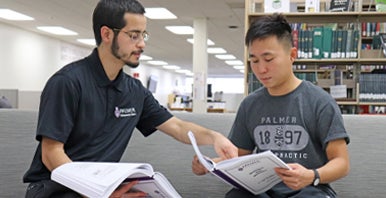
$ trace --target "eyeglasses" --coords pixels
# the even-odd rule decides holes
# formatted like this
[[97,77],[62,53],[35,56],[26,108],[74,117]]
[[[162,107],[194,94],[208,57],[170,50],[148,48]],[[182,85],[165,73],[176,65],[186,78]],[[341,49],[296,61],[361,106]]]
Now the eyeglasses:
[[134,30],[130,31],[124,31],[121,29],[113,28],[112,30],[114,31],[121,32],[125,33],[131,40],[132,42],[137,43],[140,41],[141,37],[142,37],[142,38],[145,42],[149,40],[149,35],[146,31],[142,32]]

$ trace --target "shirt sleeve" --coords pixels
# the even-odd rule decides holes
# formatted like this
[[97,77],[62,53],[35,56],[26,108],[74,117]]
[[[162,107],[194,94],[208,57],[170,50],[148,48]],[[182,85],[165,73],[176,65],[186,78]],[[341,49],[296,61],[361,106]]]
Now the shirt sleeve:
[[69,136],[74,125],[74,123],[79,96],[79,92],[76,88],[75,84],[70,79],[63,75],[57,74],[49,79],[43,91],[41,96],[41,100],[39,110],[39,118],[38,122],[37,129],[36,139],[40,141],[43,136],[65,143]]
[[324,148],[325,149],[329,141],[335,140],[338,139],[345,139],[347,145],[350,141],[349,137],[344,126],[344,122],[339,107],[333,98],[327,98],[329,99],[325,99],[325,103],[324,105],[320,105],[318,118],[317,122],[319,123],[317,128],[321,131],[317,134],[323,136],[319,138]]
[[248,126],[246,122],[247,122],[245,107],[245,102],[242,102],[237,112],[236,117],[228,137],[234,145],[238,147],[239,148],[252,151],[254,150],[256,146],[254,142],[252,137],[253,131],[248,130]]
[[160,125],[172,117],[172,115],[166,108],[159,104],[159,102],[155,99],[150,91],[144,88],[145,95],[144,102],[144,107],[139,121],[136,127],[141,131],[144,136],[148,136],[154,132],[156,131],[156,127]]

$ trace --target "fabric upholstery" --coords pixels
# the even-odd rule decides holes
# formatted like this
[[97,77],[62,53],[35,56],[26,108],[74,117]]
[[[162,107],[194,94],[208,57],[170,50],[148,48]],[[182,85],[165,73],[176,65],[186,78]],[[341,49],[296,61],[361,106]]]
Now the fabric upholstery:
[[[344,115],[345,124],[351,139],[349,146],[351,161],[351,171],[348,176],[332,184],[339,197],[347,198],[366,197],[385,197],[386,191],[386,175],[384,171],[386,163],[386,150],[385,146],[386,138],[386,116],[364,115]],[[126,162],[147,162],[152,164],[155,170],[163,173],[180,193],[183,197],[192,198],[212,198],[223,197],[230,187],[210,174],[203,176],[196,176],[191,171],[191,161],[194,154],[192,146],[179,143],[161,132],[157,132],[149,137],[145,138],[136,130],[121,161]],[[38,111],[31,111],[11,109],[0,109],[0,196],[5,198],[24,197],[26,185],[22,183],[22,177],[31,162],[37,143],[35,139],[35,134]],[[231,127],[235,114],[222,114],[214,113],[202,114],[183,112],[172,112],[176,117],[199,124],[227,135]],[[200,146],[201,151],[206,155],[212,157],[216,156],[211,146]]]

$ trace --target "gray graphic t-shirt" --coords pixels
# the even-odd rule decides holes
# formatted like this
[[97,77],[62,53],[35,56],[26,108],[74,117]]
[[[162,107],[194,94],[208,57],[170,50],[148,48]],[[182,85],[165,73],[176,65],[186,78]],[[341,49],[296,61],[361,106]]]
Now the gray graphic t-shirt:
[[301,164],[307,168],[317,168],[324,165],[328,161],[325,150],[328,142],[332,140],[344,138],[348,144],[349,139],[343,124],[343,119],[341,115],[340,110],[335,101],[327,92],[307,81],[303,81],[294,91],[286,95],[280,96],[270,96],[266,88],[258,89],[245,98],[241,104],[230,133],[229,138],[237,147],[249,150],[256,150],[256,152],[270,150],[274,153],[286,163],[297,163]]

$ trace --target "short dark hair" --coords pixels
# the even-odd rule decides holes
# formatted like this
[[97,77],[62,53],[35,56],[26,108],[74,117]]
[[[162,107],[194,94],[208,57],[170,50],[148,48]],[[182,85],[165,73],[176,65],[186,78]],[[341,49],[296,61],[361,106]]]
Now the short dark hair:
[[275,13],[272,15],[268,15],[261,17],[256,20],[252,22],[246,34],[245,41],[245,43],[248,47],[254,40],[258,39],[262,39],[266,38],[270,36],[276,36],[280,41],[284,41],[288,42],[288,44],[291,48],[293,45],[292,30],[290,25],[282,14]]
[[124,13],[144,14],[145,10],[143,6],[136,0],[100,0],[94,10],[93,15],[93,29],[96,42],[97,46],[99,46],[101,42],[101,38],[100,29],[102,26],[106,26],[112,28],[120,29],[127,25],[124,19]]

